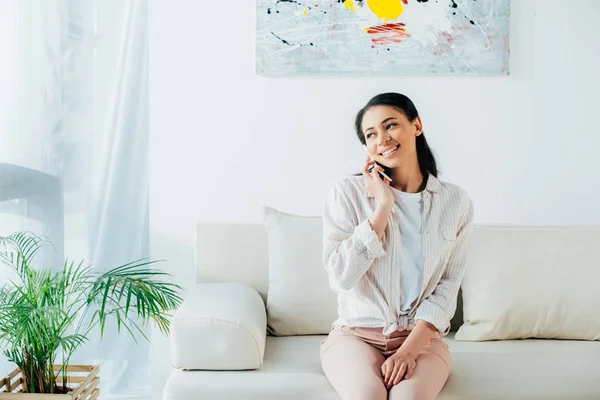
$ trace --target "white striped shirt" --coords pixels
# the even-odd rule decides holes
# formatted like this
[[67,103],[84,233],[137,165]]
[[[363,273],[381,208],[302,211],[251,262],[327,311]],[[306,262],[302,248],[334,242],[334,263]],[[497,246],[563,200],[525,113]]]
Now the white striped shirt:
[[401,280],[399,262],[401,258],[402,238],[398,224],[397,205],[394,205],[381,241],[372,229],[368,220],[377,206],[375,198],[366,190],[363,176],[344,177],[334,184],[327,197],[323,214],[324,249],[323,260],[329,275],[330,286],[338,295],[338,318],[334,324],[361,327],[383,327],[383,333],[388,334],[396,330],[412,329],[417,320],[421,319],[433,324],[444,337],[450,331],[450,321],[456,309],[457,294],[464,274],[472,229],[473,209],[472,201],[465,190],[456,185],[441,181],[430,174],[426,187],[423,191],[422,237],[423,257],[423,285],[419,296],[407,313],[399,311]]

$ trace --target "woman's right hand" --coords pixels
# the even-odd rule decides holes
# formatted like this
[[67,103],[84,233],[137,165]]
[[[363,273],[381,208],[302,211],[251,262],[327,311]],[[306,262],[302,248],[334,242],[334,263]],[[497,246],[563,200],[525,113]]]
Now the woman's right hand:
[[379,174],[379,171],[384,171],[382,167],[376,164],[369,174],[369,167],[377,163],[369,158],[371,157],[367,157],[365,165],[362,171],[364,177],[366,190],[376,199],[378,205],[390,205],[394,203],[394,196],[391,188],[390,187],[390,182]]

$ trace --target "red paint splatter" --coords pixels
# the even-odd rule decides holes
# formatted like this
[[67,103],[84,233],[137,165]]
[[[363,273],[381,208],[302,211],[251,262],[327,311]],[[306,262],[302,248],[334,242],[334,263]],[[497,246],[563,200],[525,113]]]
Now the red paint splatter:
[[388,24],[376,26],[368,28],[367,28],[366,32],[370,34],[377,34],[391,32],[404,32],[406,31],[405,24],[403,23],[394,23],[392,24]]
[[437,35],[437,43],[434,45],[433,52],[436,56],[442,55],[446,53],[447,49],[451,48],[451,45],[455,39],[453,35],[447,32],[441,32]]
[[440,32],[440,37],[443,41],[444,39],[448,45],[452,45],[452,44],[455,39],[455,37],[449,33],[444,31]]
[[373,38],[372,41],[373,44],[378,45],[394,44],[402,42],[402,39],[395,37],[380,37],[378,38]]
[[402,0],[405,5],[409,4],[408,3],[408,0]]
[[367,28],[366,31],[369,34],[374,36],[371,40],[374,45],[382,45],[400,43],[404,39],[410,37],[410,34],[406,33],[405,23],[394,23],[392,24],[388,24]]

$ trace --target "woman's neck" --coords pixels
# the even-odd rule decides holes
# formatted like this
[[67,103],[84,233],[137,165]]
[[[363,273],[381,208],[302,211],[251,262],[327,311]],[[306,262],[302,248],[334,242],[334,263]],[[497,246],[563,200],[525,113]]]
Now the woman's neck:
[[420,170],[418,163],[416,163],[407,168],[403,167],[395,168],[392,173],[392,180],[391,184],[394,188],[404,192],[411,193],[417,193],[422,190],[423,178],[424,178]]

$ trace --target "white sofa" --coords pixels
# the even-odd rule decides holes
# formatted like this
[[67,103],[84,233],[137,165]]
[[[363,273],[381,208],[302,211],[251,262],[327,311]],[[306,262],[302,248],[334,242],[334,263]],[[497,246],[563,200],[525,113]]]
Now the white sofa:
[[[306,225],[291,233],[281,230],[289,227],[271,226],[268,234],[263,224],[199,224],[198,229],[197,260],[197,283],[191,288],[173,322],[171,338],[173,370],[163,392],[163,400],[221,399],[276,399],[321,400],[340,399],[323,374],[319,358],[319,346],[325,335],[272,336],[268,331],[283,330],[282,326],[267,328],[267,303],[270,317],[291,318],[287,327],[302,332],[303,326],[317,320],[331,322],[335,297],[322,291],[327,287],[324,270],[317,260],[321,237],[316,237],[320,218],[313,218],[300,223]],[[452,372],[438,399],[528,399],[600,399],[600,341],[545,339],[472,341],[497,334],[520,336],[509,329],[511,325],[534,332],[529,336],[577,337],[576,329],[598,330],[592,336],[600,333],[600,303],[588,305],[600,298],[586,289],[596,285],[600,263],[600,231],[596,228],[540,228],[475,226],[472,249],[462,290],[466,324],[457,332],[462,323],[463,311],[461,295],[451,334],[445,337],[452,355]],[[290,264],[306,257],[320,265],[293,269],[300,274],[289,279],[271,276],[271,285],[279,287],[271,295],[281,303],[266,302],[269,291],[269,259],[272,271],[277,257],[287,257]],[[565,258],[573,262],[563,267],[579,276],[571,281],[552,282],[538,272],[556,265],[552,277],[570,276],[560,268]],[[520,298],[524,289],[529,294],[539,291],[547,294],[548,302],[531,306],[536,301]],[[556,299],[569,307],[570,313],[551,303]],[[486,304],[490,304],[496,314],[486,318]],[[290,304],[300,298],[307,298],[312,304]],[[490,300],[494,295],[504,299],[501,304]],[[306,286],[313,279],[313,286],[306,293]],[[586,315],[589,309],[597,311],[594,315]],[[286,304],[286,292],[291,300]]]

